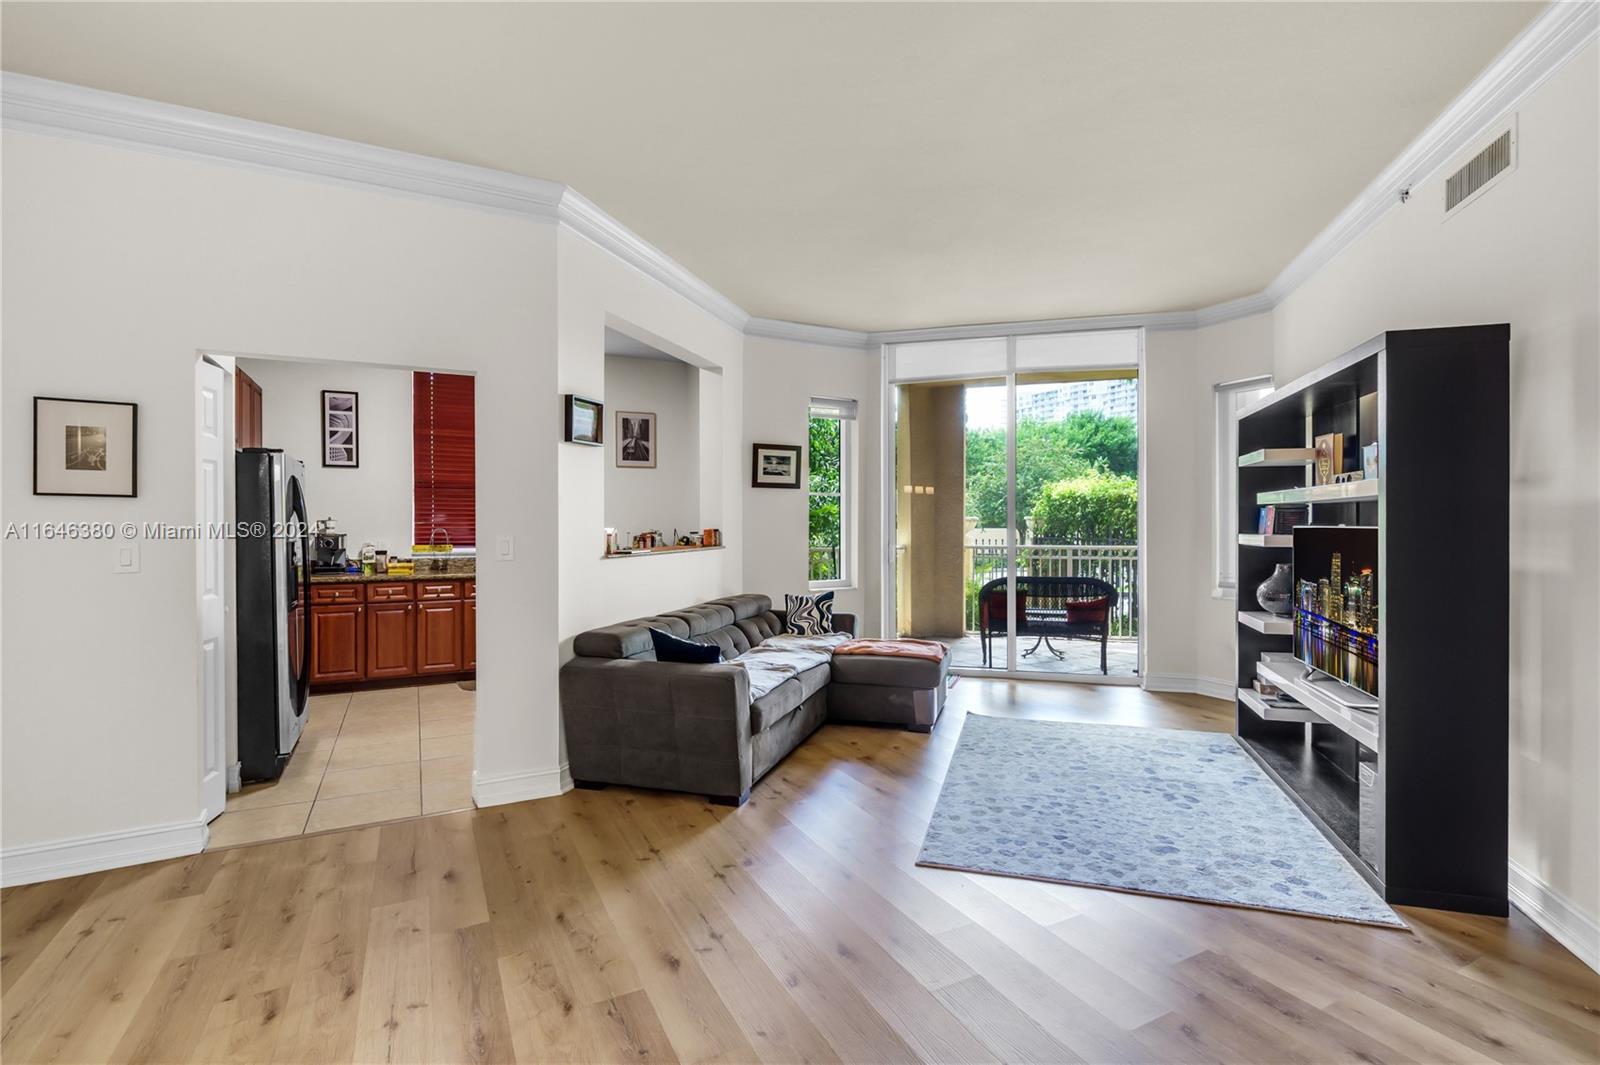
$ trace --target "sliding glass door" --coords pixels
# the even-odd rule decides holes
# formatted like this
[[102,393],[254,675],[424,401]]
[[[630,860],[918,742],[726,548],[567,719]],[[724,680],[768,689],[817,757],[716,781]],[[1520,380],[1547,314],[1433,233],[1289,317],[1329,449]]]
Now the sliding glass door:
[[[1123,332],[994,338],[900,346],[890,351],[891,379],[901,377],[889,391],[893,481],[893,602],[889,605],[896,633],[941,641],[952,647],[953,666],[961,672],[1126,682],[1139,675],[1139,333]],[[951,372],[963,366],[1000,372],[958,377]]]

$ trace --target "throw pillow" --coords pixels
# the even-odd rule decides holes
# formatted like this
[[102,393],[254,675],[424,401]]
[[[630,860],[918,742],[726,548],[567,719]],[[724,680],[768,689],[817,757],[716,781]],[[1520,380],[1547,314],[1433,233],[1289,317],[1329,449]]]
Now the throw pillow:
[[833,591],[828,591],[817,595],[786,595],[786,633],[807,636],[834,633],[833,618]]
[[662,630],[651,627],[650,631],[657,661],[704,664],[722,662],[721,650],[715,645],[696,642],[679,638]]

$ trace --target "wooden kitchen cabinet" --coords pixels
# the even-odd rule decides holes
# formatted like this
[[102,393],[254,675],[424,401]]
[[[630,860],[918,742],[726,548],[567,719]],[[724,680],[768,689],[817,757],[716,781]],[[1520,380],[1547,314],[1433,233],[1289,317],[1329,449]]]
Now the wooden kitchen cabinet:
[[370,602],[365,606],[366,618],[366,679],[378,679],[412,676],[416,673],[414,604],[410,602]]
[[441,579],[315,583],[311,588],[312,624],[312,683],[321,687],[411,677],[475,672],[476,644],[475,581]]
[[463,668],[462,655],[463,603],[459,599],[426,601],[417,604],[416,635],[416,651],[417,673],[422,674],[461,672]]
[[262,447],[262,389],[243,369],[235,368],[236,393],[235,430],[236,447]]
[[312,684],[339,683],[363,680],[365,675],[365,632],[362,605],[357,602],[312,607],[312,662],[310,678]]

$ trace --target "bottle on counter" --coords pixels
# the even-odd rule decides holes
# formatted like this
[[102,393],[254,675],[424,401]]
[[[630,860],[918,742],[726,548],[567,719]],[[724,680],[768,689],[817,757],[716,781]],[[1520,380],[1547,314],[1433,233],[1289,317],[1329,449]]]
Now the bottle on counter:
[[361,571],[363,575],[374,575],[376,566],[376,551],[374,546],[371,542],[363,543],[360,553],[361,565]]

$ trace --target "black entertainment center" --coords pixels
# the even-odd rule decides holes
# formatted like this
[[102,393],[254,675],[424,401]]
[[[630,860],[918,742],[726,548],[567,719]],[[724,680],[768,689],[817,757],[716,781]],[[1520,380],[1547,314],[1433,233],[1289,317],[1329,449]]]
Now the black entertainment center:
[[[1509,622],[1509,325],[1389,331],[1252,404],[1239,414],[1238,517],[1237,734],[1243,746],[1389,903],[1498,915],[1507,914]],[[1286,603],[1258,601],[1257,589],[1284,562],[1300,571]]]

